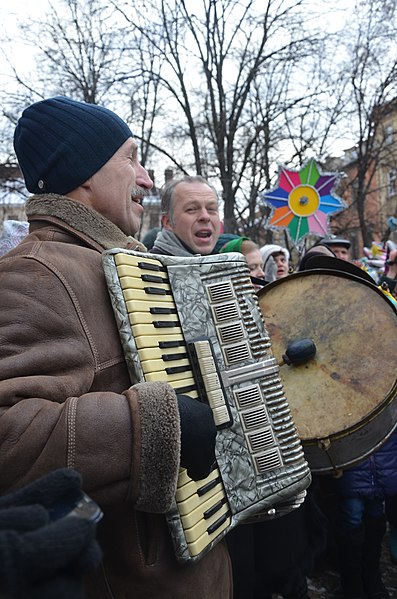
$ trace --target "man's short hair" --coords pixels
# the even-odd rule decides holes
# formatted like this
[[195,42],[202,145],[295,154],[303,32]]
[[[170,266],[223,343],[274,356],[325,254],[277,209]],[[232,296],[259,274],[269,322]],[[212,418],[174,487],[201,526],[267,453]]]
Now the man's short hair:
[[242,244],[241,249],[243,254],[245,255],[252,252],[258,250],[259,252],[259,245],[252,240],[251,239],[247,239],[242,242]]
[[172,222],[173,216],[173,205],[174,191],[177,186],[181,183],[186,183],[190,184],[197,183],[201,183],[208,186],[214,193],[216,199],[218,200],[217,190],[203,177],[200,175],[189,176],[187,175],[183,177],[178,179],[171,179],[165,183],[160,190],[161,208],[161,214],[169,217]]

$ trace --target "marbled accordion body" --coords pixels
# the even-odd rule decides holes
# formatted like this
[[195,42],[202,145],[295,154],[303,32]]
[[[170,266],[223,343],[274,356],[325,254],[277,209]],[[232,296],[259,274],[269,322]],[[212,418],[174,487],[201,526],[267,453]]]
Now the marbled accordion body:
[[301,505],[311,478],[310,473],[290,412],[279,375],[279,367],[272,354],[270,339],[260,312],[245,260],[242,255],[234,253],[186,258],[139,253],[127,250],[114,249],[104,252],[103,265],[128,367],[133,381],[166,381],[178,392],[209,403],[218,429],[216,444],[217,466],[205,480],[195,482],[181,469],[174,506],[167,515],[177,559],[182,562],[197,560],[239,522],[281,514]]

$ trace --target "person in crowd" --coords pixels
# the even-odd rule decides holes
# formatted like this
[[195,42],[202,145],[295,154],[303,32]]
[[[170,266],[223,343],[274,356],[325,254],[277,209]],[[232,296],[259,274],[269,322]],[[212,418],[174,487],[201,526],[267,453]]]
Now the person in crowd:
[[389,253],[386,261],[385,270],[384,274],[381,275],[379,279],[379,285],[386,284],[391,294],[397,295],[397,249],[392,249]]
[[353,260],[350,255],[351,249],[351,242],[347,239],[335,237],[325,238],[320,241],[324,246],[329,248],[337,258],[352,263],[356,266],[369,273],[375,282],[380,286],[384,283],[386,284],[391,294],[394,295],[396,291],[397,263],[397,250],[387,248],[387,256],[384,273],[379,275],[379,273],[371,271],[358,260]]
[[[258,245],[247,237],[242,236],[229,241],[220,249],[220,253],[233,252],[237,252],[242,254],[245,256],[250,275],[253,279],[255,289],[259,291],[264,284],[265,275],[263,269],[262,257]],[[262,284],[259,283],[263,280]]]
[[[195,254],[209,255],[213,253],[219,238],[220,225],[217,194],[203,177],[192,176],[168,181],[160,191],[163,230],[158,236],[152,252],[160,254],[190,257]],[[255,577],[255,556],[257,552],[254,542],[253,530],[256,525],[242,524],[225,536],[231,555],[233,570],[233,599],[254,599]],[[248,241],[246,237],[234,236],[221,246],[219,250],[241,252],[243,242]],[[271,571],[272,566],[262,561],[261,571]],[[264,534],[263,541],[259,542],[259,547],[271,541]],[[261,591],[266,592],[264,586]],[[288,582],[288,573],[286,577]]]
[[260,251],[262,256],[264,273],[265,273],[265,280],[269,283],[287,276],[289,273],[289,251],[284,247],[272,244],[261,246]]
[[[60,96],[39,101],[27,107],[19,118],[14,135],[14,149],[29,192],[35,194],[25,203],[30,232],[18,245],[0,259],[0,275],[2,283],[0,319],[2,338],[0,349],[0,416],[1,422],[0,495],[10,493],[57,468],[72,468],[80,474],[84,490],[100,507],[104,515],[97,528],[97,537],[103,553],[101,571],[85,577],[85,599],[134,599],[147,598],[176,599],[212,597],[231,598],[231,563],[225,545],[221,543],[190,568],[177,563],[164,515],[173,504],[180,465],[196,480],[206,477],[213,465],[216,432],[210,407],[177,394],[167,383],[130,380],[102,266],[102,251],[115,247],[144,251],[145,247],[133,237],[138,231],[143,210],[141,200],[154,185],[138,159],[138,149],[131,130],[125,122],[109,109]],[[197,237],[205,240],[206,234],[202,231]]]
[[161,216],[162,230],[157,236],[151,252],[157,254],[181,256],[191,256],[196,254],[207,255],[212,253],[220,233],[220,221],[218,200],[216,191],[203,176],[186,176],[180,179],[170,179],[160,190],[162,218]]
[[333,253],[336,257],[342,260],[349,261],[350,259],[350,253],[351,243],[348,239],[340,238],[334,236],[323,238],[321,242],[324,246],[329,248]]
[[[320,485],[319,495],[327,496],[328,508],[324,506],[320,497],[319,501],[329,519],[332,537],[329,544],[335,543],[342,590],[344,599],[385,599],[390,596],[383,582],[380,566],[382,543],[386,530],[386,519],[384,503],[386,498],[394,498],[397,491],[397,432],[393,432],[382,446],[357,465],[338,472],[336,476],[318,477],[316,482]],[[353,274],[366,280],[371,280],[367,274],[344,257],[337,257],[333,247],[328,247],[328,240],[322,240],[306,252],[301,259],[299,266],[299,272],[313,268],[333,268]]]
[[389,595],[382,579],[380,563],[382,544],[386,531],[386,518],[384,500],[388,497],[395,497],[397,490],[397,434],[393,433],[383,446],[360,464],[344,471],[341,477],[334,480],[334,488],[339,500],[340,524],[337,534],[337,544],[340,563],[341,585],[346,598],[386,599]]

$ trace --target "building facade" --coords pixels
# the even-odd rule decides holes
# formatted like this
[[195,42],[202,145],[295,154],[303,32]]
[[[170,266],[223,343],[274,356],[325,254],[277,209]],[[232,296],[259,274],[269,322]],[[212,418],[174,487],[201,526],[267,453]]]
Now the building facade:
[[347,206],[345,210],[331,219],[331,229],[334,234],[349,238],[352,243],[352,253],[354,258],[358,258],[363,255],[363,248],[370,246],[373,242],[381,244],[390,239],[397,243],[397,232],[390,229],[388,221],[391,217],[397,217],[397,100],[378,107],[372,114],[373,124],[373,136],[359,146],[348,149],[340,159],[332,159],[326,167],[332,166],[332,170],[338,170],[343,173],[338,192],[345,202]]

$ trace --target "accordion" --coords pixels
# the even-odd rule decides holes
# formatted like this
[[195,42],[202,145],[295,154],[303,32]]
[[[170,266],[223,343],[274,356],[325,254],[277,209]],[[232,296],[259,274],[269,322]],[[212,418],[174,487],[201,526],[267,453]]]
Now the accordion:
[[167,381],[177,393],[188,395],[195,401],[205,401],[211,407],[217,429],[216,444],[216,464],[208,477],[199,481],[190,480],[184,468],[180,470],[174,505],[166,515],[178,562],[197,561],[239,523],[281,515],[302,504],[312,477],[283,390],[278,364],[272,354],[270,338],[260,311],[245,259],[241,254],[233,253],[185,258],[113,249],[103,253],[103,267],[131,381]]

